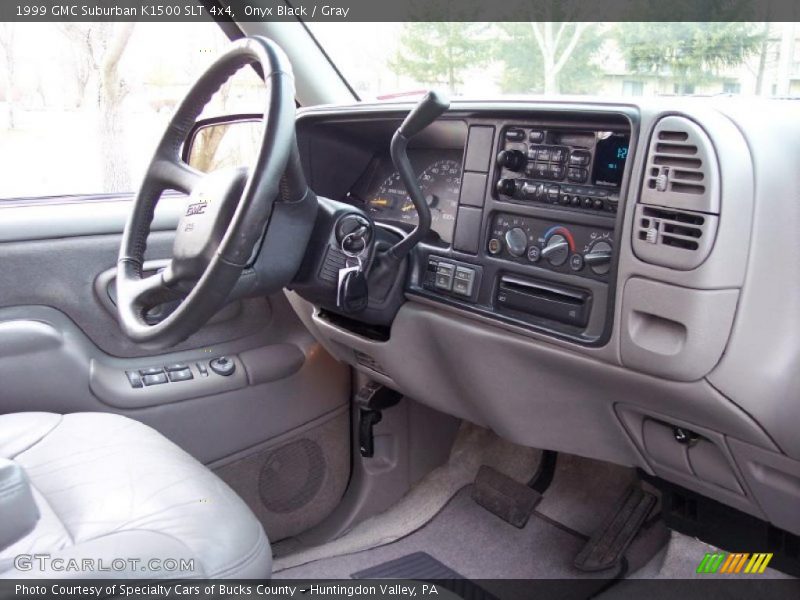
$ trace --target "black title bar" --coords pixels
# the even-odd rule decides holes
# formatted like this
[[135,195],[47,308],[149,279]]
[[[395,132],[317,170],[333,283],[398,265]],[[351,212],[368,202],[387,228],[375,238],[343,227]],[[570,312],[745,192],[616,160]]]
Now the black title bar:
[[0,0],[0,21],[40,22],[93,21],[136,21],[140,22],[225,20],[232,21],[294,21],[349,22],[468,21],[514,22],[543,21],[563,22],[648,21],[752,21],[757,22],[800,21],[800,4],[795,0],[577,0],[229,0],[80,0]]

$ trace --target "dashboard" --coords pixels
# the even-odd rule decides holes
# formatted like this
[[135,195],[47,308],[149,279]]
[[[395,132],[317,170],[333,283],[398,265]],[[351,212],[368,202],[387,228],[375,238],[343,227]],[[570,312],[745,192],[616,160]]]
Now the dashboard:
[[[800,343],[795,335],[800,289],[794,240],[800,225],[800,181],[795,176],[800,148],[800,113],[797,102],[714,98],[679,99],[663,97],[616,103],[603,100],[455,102],[411,150],[415,170],[434,209],[436,235],[416,245],[404,265],[403,300],[390,326],[364,325],[356,318],[341,319],[296,295],[290,297],[298,315],[330,352],[370,377],[438,410],[491,428],[512,441],[631,465],[798,535],[800,527],[796,506],[800,493],[800,440],[795,433],[800,411],[797,371]],[[317,108],[301,113],[297,123],[298,143],[312,186],[319,195],[363,209],[386,232],[410,231],[416,219],[386,153],[391,137],[412,105],[374,105]],[[675,432],[691,432],[687,446]]]

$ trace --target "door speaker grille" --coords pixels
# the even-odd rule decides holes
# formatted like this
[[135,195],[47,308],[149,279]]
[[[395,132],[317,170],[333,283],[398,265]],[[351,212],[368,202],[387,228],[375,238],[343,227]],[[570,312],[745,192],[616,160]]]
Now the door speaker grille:
[[323,451],[317,443],[312,440],[303,438],[280,447],[268,455],[262,467],[259,477],[259,496],[264,507],[275,513],[288,513],[298,510],[313,500],[323,485],[327,467]]

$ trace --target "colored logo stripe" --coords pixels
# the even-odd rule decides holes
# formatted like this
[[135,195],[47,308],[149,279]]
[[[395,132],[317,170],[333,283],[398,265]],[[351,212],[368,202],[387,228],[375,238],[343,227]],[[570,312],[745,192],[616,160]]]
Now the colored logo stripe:
[[764,573],[773,555],[772,553],[760,553],[758,554],[754,554],[744,571],[746,573]]
[[716,573],[725,558],[725,553],[707,553],[697,569],[696,573]]
[[731,553],[721,568],[720,573],[738,573],[749,556],[749,553]]
[[697,568],[696,573],[713,574],[713,573],[728,574],[736,574],[741,573],[744,566],[744,573],[757,574],[764,573],[773,556],[773,553],[733,553],[729,554],[721,553],[706,553],[703,559]]

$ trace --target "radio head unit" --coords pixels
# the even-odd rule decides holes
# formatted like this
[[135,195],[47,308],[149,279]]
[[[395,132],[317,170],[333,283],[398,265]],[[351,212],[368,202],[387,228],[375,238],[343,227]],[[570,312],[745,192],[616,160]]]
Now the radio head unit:
[[498,175],[495,189],[499,199],[553,204],[575,209],[615,214],[631,137],[628,133],[600,130],[595,131],[560,129],[542,129],[534,127],[511,125],[502,132],[497,157]]

